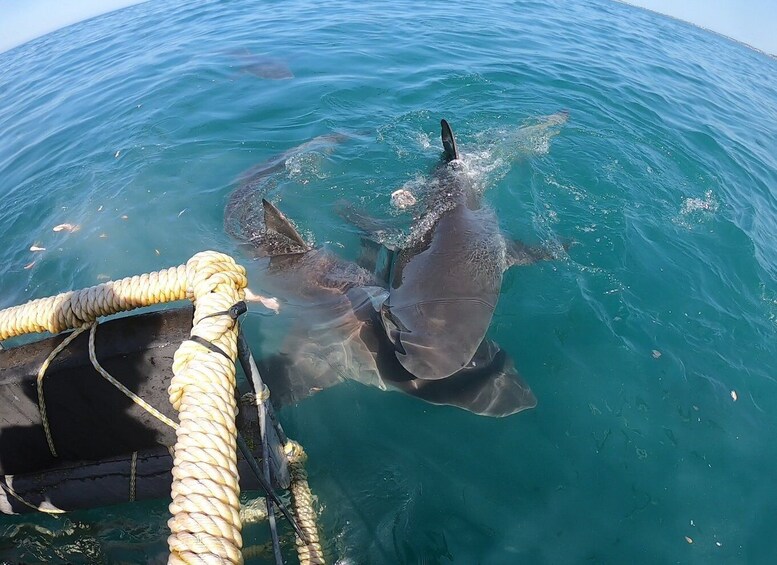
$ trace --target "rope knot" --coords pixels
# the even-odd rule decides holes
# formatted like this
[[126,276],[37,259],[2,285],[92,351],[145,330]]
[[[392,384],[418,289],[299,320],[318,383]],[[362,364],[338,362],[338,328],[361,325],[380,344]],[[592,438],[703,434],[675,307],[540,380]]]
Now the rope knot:
[[244,298],[244,289],[247,285],[246,273],[244,268],[236,263],[233,258],[225,254],[213,251],[205,251],[196,254],[188,261],[186,267],[188,284],[187,289],[187,296],[195,301],[217,290],[219,286],[223,285],[225,289],[236,290],[241,296],[232,302],[231,306]]
[[290,439],[284,446],[284,452],[290,464],[300,464],[305,462],[308,457],[300,443]]

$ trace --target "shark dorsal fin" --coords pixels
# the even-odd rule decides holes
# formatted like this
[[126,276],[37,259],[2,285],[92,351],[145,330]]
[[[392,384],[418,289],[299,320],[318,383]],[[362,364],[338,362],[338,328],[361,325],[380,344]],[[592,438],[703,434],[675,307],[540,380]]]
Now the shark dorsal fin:
[[262,199],[264,214],[265,226],[268,231],[273,231],[286,237],[304,249],[309,249],[308,245],[287,218],[271,203],[265,199]]
[[460,158],[458,152],[454,135],[450,126],[446,120],[442,118],[441,123],[441,135],[446,161],[450,161]]

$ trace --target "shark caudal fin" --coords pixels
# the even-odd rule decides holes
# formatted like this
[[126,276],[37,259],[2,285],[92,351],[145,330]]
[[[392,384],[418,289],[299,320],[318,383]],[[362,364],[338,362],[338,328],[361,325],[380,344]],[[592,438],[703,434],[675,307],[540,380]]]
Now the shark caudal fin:
[[446,120],[442,118],[441,123],[441,137],[446,161],[450,161],[460,158],[457,148],[454,135],[450,126]]

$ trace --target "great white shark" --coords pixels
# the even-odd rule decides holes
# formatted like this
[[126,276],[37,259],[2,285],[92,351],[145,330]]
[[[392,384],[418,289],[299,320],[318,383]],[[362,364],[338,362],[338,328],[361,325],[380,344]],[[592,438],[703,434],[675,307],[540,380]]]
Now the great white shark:
[[[389,284],[389,295],[380,307],[380,317],[397,359],[403,368],[418,379],[428,381],[448,378],[467,367],[481,346],[491,322],[500,293],[504,271],[514,265],[528,265],[541,260],[555,259],[555,253],[543,246],[532,246],[507,238],[502,234],[494,210],[482,202],[482,192],[476,185],[466,162],[461,158],[453,132],[447,121],[441,120],[443,159],[432,175],[424,212],[418,218],[407,243],[395,249],[385,248],[379,265]],[[344,210],[345,216],[368,234],[378,224],[347,206]]]
[[[293,402],[345,379],[350,379],[381,388],[399,390],[432,403],[456,406],[480,415],[505,416],[536,406],[536,399],[530,388],[519,376],[510,357],[496,343],[483,339],[485,330],[467,359],[446,375],[434,378],[420,377],[407,367],[397,353],[396,319],[386,305],[399,285],[385,289],[373,272],[338,256],[325,248],[311,246],[302,238],[292,223],[270,202],[260,198],[267,176],[277,171],[295,149],[254,169],[231,195],[225,210],[226,230],[252,250],[252,256],[269,258],[268,275],[281,281],[280,286],[297,298],[309,299],[309,311],[292,330],[277,352],[260,363],[263,376],[270,386],[275,400],[284,403]],[[432,276],[425,286],[417,279],[402,291],[401,298],[411,302],[416,291],[419,305],[430,303],[430,287],[434,287],[437,276]],[[392,281],[411,273],[401,261],[412,257],[399,251],[392,265]],[[528,263],[538,252],[535,248],[513,246],[515,258]],[[306,147],[328,146],[339,139],[321,138],[308,143]],[[492,243],[481,240],[483,256],[495,252]],[[430,357],[438,358],[432,347],[433,335],[428,335]],[[439,343],[444,347],[452,340],[442,335]],[[451,134],[449,143],[455,156],[455,142]],[[444,325],[438,328],[442,334],[448,331]]]
[[[466,365],[447,378],[434,381],[418,379],[398,362],[380,317],[380,307],[390,294],[372,272],[335,254],[330,249],[309,245],[282,212],[269,201],[261,199],[263,221],[251,223],[250,242],[255,248],[257,256],[268,258],[267,272],[276,287],[285,289],[285,296],[302,302],[303,313],[275,353],[258,361],[261,374],[272,392],[273,401],[282,405],[294,403],[314,393],[346,380],[352,380],[384,390],[397,390],[435,404],[456,406],[480,415],[502,417],[536,406],[536,399],[530,388],[520,377],[510,356],[494,342],[484,340]],[[236,207],[227,206],[227,214]]]

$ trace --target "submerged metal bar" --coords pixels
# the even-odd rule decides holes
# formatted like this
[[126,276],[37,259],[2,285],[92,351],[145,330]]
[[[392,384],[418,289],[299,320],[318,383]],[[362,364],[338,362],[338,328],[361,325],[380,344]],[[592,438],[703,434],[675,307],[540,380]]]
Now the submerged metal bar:
[[[268,400],[256,398],[259,400],[257,403],[260,431],[260,438],[262,450],[262,460],[264,477],[268,484],[272,484],[269,459],[269,451],[267,431],[267,408]],[[276,525],[275,510],[268,495],[266,499],[268,511],[268,520],[273,548],[277,565],[283,565],[279,539]],[[253,374],[255,366],[252,355],[249,350],[249,362]],[[264,386],[257,369],[256,374],[257,383]]]
[[[284,447],[288,440],[274,414],[272,404],[266,400],[263,402],[265,413],[273,423],[272,428],[267,427],[265,432],[269,451],[269,461],[271,465],[272,478],[275,484],[282,488],[288,488],[290,481],[287,458],[284,452]],[[263,383],[258,369],[241,327],[238,334],[238,358],[255,394],[260,397],[267,389]],[[257,416],[260,411],[257,407]]]
[[242,435],[238,432],[237,439],[237,445],[241,452],[248,462],[251,468],[258,480],[262,488],[280,510],[294,528],[298,536],[304,541],[306,541],[306,537],[294,518],[274,491],[270,485],[266,483],[256,461]]
[[275,414],[275,412],[271,403],[266,403],[266,412],[272,423],[274,429],[280,441],[281,445],[286,445],[289,440],[281,426]]
[[[280,501],[272,490],[272,479],[270,467],[270,458],[269,441],[267,431],[267,415],[272,412],[268,400],[261,397],[265,387],[241,326],[238,326],[238,358],[247,377],[251,380],[257,400],[257,408],[259,420],[264,472],[261,474],[252,455],[251,456],[251,465],[255,473],[263,475],[257,477],[259,481],[267,484],[270,489],[266,491],[268,499],[268,516],[275,555],[277,560],[282,563],[279,540],[275,523],[274,506],[271,501],[277,506],[292,525],[301,540],[307,541],[306,537],[296,521],[284,505]],[[273,428],[280,437],[278,439],[282,441],[286,438],[277,422],[273,417]]]
[[[268,485],[272,485],[272,479],[269,460],[269,451],[267,431],[267,400],[263,397],[264,385],[241,327],[239,328],[238,341],[238,353],[240,361],[245,373],[251,380],[256,396],[256,402],[260,432],[260,438],[262,453],[262,469],[264,478]],[[283,565],[283,562],[276,522],[275,507],[268,492],[266,498],[268,513],[268,520],[275,559],[277,565]]]
[[269,497],[266,497],[266,502],[268,510],[268,521],[270,529],[273,550],[276,562],[277,565],[283,565],[283,560],[281,552],[280,543],[277,528],[275,512],[275,508]]

